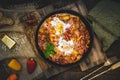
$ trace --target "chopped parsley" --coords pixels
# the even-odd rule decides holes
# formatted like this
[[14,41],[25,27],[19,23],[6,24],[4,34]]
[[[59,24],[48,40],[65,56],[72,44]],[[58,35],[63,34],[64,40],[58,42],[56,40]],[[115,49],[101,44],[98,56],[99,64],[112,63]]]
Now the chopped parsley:
[[44,54],[46,58],[49,58],[50,54],[56,54],[56,52],[54,50],[54,44],[50,43],[47,43],[46,46],[46,50],[45,48]]

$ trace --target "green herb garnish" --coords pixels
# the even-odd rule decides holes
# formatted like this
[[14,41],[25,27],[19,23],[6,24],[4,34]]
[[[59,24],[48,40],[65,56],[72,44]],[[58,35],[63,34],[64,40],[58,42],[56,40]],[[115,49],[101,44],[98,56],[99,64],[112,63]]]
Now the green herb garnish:
[[46,58],[49,58],[50,54],[55,54],[56,52],[54,50],[54,45],[51,43],[47,43],[46,46],[46,50],[45,48],[44,54]]

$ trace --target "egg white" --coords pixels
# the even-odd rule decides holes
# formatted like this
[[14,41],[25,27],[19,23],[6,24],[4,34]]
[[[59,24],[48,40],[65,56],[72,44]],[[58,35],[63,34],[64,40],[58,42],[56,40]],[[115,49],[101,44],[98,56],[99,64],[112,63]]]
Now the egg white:
[[59,40],[58,44],[58,48],[62,53],[63,51],[65,55],[71,54],[73,51],[74,45],[73,40],[65,41],[67,40],[63,39],[63,37],[60,37]]

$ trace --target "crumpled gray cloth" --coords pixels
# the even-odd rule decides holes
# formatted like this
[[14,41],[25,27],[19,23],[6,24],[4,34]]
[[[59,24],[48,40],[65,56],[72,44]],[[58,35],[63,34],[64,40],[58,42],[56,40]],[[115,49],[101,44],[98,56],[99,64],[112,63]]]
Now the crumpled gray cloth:
[[92,24],[93,30],[97,35],[103,43],[103,50],[105,51],[109,48],[112,43],[120,37],[120,3],[113,2],[115,1],[113,0],[103,0],[99,2],[89,13],[89,14],[88,18],[94,22]]

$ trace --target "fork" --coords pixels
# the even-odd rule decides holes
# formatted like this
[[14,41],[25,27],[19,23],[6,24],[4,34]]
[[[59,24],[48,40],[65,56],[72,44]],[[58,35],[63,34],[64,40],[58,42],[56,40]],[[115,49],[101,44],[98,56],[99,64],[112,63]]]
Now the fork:
[[118,58],[115,56],[107,59],[106,59],[105,63],[103,65],[92,72],[81,78],[80,80],[83,80],[96,72],[104,67],[111,65],[118,61]]
[[111,67],[104,71],[88,79],[89,80],[91,80],[107,72],[111,70],[116,70],[114,69],[120,68],[120,61],[116,63],[111,66]]

